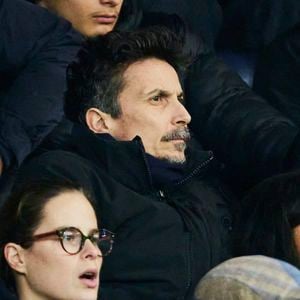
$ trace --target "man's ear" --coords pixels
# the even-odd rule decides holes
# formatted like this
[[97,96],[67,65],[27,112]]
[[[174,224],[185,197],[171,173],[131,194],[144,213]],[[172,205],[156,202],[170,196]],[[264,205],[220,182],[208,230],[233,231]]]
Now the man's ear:
[[4,250],[4,255],[7,262],[11,268],[15,271],[19,273],[26,273],[26,265],[24,257],[24,250],[20,245],[13,243],[9,243],[5,245]]
[[108,126],[109,120],[111,117],[109,114],[105,113],[100,110],[96,108],[90,108],[86,113],[85,117],[87,125],[91,131],[95,132],[96,133],[109,133],[109,128]]

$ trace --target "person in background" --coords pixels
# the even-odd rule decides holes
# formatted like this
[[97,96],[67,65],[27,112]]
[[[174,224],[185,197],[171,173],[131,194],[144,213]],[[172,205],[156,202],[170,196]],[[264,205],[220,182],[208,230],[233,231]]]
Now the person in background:
[[118,21],[123,1],[124,0],[91,0],[87,1],[83,0],[66,0],[62,1],[56,0],[31,0],[40,6],[45,8],[72,23],[73,28],[86,37],[92,37],[105,34],[113,30]]
[[300,88],[299,84],[300,80],[300,14],[299,16],[299,21],[296,25],[277,37],[274,41],[267,46],[259,57],[254,76],[254,83],[253,88],[256,92],[264,97],[268,102],[285,115],[295,122],[298,127],[300,126],[300,103],[299,99],[300,95]]
[[300,293],[300,270],[288,263],[281,260],[259,255],[252,256],[244,256],[231,259],[222,263],[207,273],[199,283],[195,291],[195,296],[194,300],[282,300],[298,300]]
[[30,180],[19,183],[15,188],[13,193],[1,209],[0,214],[0,276],[11,291],[15,292],[20,300],[49,299],[96,300],[97,296],[102,258],[111,252],[114,234],[105,229],[100,229],[94,203],[86,192],[76,183],[65,180],[49,181],[42,179]]
[[238,256],[243,255],[265,255],[286,261],[300,269],[300,171],[296,170],[291,172],[274,176],[265,180],[259,184],[249,192],[242,202],[242,210],[236,223],[235,229],[234,248],[234,254]]
[[19,165],[24,159],[54,127],[62,116],[63,96],[65,89],[66,68],[69,63],[74,60],[82,41],[82,37],[72,29],[70,23],[50,13],[46,10],[22,0],[0,0],[0,62],[0,174]]

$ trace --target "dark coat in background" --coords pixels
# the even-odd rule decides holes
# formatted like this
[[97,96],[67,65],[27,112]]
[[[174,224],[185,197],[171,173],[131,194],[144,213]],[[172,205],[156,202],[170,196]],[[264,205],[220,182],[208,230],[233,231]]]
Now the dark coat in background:
[[217,0],[155,0],[157,1],[149,0],[140,0],[142,3],[143,10],[146,14],[150,12],[158,12],[170,14],[177,14],[181,18],[182,18],[187,25],[190,32],[202,38],[209,47],[214,48],[214,44],[220,30],[222,21],[222,13],[221,8]]
[[300,21],[294,28],[281,35],[268,46],[259,58],[254,78],[254,83],[253,87],[255,91],[266,99],[271,104],[281,112],[295,122],[300,127]]
[[76,56],[82,39],[71,27],[69,23],[41,8],[22,0],[0,0],[0,134],[0,155],[3,160],[6,169],[12,165],[19,165],[23,160],[40,142],[45,135],[51,131],[62,116],[63,94],[66,88],[65,79],[66,67]]
[[70,178],[83,184],[97,201],[101,225],[117,234],[112,254],[104,259],[101,275],[100,300],[160,300],[191,299],[195,286],[201,277],[214,266],[230,256],[230,238],[231,222],[230,203],[232,199],[219,179],[217,165],[211,153],[190,149],[187,154],[187,163],[182,177],[173,184],[165,184],[159,188],[152,185],[155,178],[149,167],[142,144],[139,138],[126,142],[103,138],[107,135],[93,133],[81,125],[71,126],[69,128],[69,135],[56,150],[49,151],[32,160],[27,167],[21,168],[17,184],[26,184],[26,180],[31,177],[59,177]]
[[218,46],[223,48],[225,47],[233,50],[248,51],[255,51],[260,50],[274,40],[278,36],[296,25],[300,20],[300,0],[257,0],[253,1],[245,0],[220,0],[223,11],[223,25],[218,40]]
[[299,127],[274,108],[265,100],[252,91],[234,72],[210,51],[203,46],[197,59],[191,67],[185,83],[187,107],[192,117],[191,127],[194,133],[205,149],[213,150],[218,160],[225,164],[224,174],[225,178],[236,192],[241,193],[266,177],[294,168],[299,167],[300,160],[299,155]]

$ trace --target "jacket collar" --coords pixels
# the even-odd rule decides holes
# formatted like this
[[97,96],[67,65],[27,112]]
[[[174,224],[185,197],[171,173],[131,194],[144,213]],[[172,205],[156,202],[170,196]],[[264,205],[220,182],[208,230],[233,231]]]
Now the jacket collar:
[[[152,176],[146,157],[146,154],[140,137],[136,137],[130,141],[119,141],[102,134],[96,134],[79,124],[74,124],[67,137],[58,147],[76,153],[92,162],[97,167],[98,167],[108,175],[112,177],[117,181],[137,191],[147,193],[151,190],[154,190]],[[183,170],[184,174],[183,178],[175,184],[179,185],[200,172],[202,167],[209,163],[213,158],[212,152],[200,151],[192,148],[188,148],[186,153],[187,161]]]

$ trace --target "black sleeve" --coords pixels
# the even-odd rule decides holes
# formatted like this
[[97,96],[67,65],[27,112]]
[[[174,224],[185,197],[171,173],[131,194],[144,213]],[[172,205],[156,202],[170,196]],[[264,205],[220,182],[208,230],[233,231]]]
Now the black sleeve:
[[254,77],[254,83],[253,87],[256,92],[264,97],[267,101],[284,114],[290,118],[299,126],[300,126],[300,73],[300,22],[295,28],[280,36],[266,48],[264,52],[259,59]]
[[[257,95],[232,71],[210,51],[202,49],[202,52],[192,66],[187,78],[185,87],[186,91],[187,107],[192,117],[192,130],[200,140],[205,148],[212,149],[218,158],[242,176],[241,181],[247,177],[251,180],[257,181],[265,177],[284,170],[290,164],[290,160],[299,161],[297,151],[293,151],[299,130],[296,125],[271,106],[263,99]],[[293,157],[289,156],[294,153]]]
[[58,122],[61,118],[63,113],[63,95],[66,87],[65,78],[66,66],[75,58],[81,43],[81,37],[71,27],[69,23],[60,19],[46,10],[23,0],[0,0],[0,76],[2,83],[0,87],[0,154],[3,159],[6,168],[13,164],[19,165],[26,156]]

